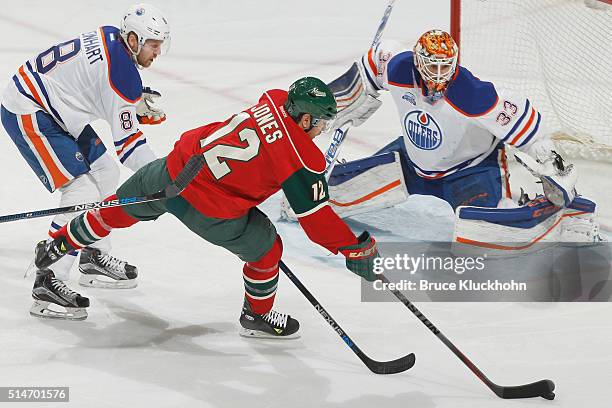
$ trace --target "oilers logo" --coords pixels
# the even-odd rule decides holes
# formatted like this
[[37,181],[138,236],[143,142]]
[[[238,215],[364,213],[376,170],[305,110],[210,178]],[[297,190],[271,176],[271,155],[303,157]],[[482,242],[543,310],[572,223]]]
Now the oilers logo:
[[442,132],[440,127],[431,115],[426,112],[419,110],[415,110],[407,113],[404,119],[404,129],[409,139],[413,145],[420,149],[427,150],[433,150],[439,147],[442,141]]

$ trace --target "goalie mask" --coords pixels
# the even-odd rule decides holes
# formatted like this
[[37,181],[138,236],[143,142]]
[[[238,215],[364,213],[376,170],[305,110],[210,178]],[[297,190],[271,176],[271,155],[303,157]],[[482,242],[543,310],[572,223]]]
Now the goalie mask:
[[454,40],[447,32],[440,30],[430,30],[422,35],[417,42],[414,48],[414,64],[419,73],[426,83],[426,85],[432,97],[441,97],[444,93],[456,69],[458,56],[458,48]]
[[143,47],[149,46],[145,41],[150,40],[161,41],[161,44],[150,45],[153,47],[159,47],[159,55],[163,55],[167,53],[170,47],[171,38],[170,37],[170,26],[160,10],[153,6],[146,4],[137,4],[130,7],[125,13],[120,26],[120,34],[127,45],[128,43],[128,36],[131,31],[138,36],[138,48],[136,52],[132,51],[132,56],[138,66],[136,59]]

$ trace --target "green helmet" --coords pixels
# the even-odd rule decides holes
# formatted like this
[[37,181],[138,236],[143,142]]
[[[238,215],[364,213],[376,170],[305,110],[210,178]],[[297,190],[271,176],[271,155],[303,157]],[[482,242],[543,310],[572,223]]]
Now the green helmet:
[[331,120],[337,115],[337,104],[334,96],[328,85],[319,79],[314,77],[304,77],[294,82],[289,88],[287,100],[284,105],[287,112],[295,121],[298,121],[301,114],[308,113],[315,119]]

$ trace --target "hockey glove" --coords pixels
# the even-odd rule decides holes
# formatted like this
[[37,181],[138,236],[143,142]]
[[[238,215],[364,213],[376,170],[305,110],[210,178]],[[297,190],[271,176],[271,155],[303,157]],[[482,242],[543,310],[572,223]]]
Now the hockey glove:
[[577,172],[573,164],[565,165],[560,155],[554,151],[550,151],[549,155],[545,157],[536,159],[527,153],[519,152],[515,152],[515,159],[536,177],[540,179],[543,186],[544,194],[548,200],[558,207],[567,207],[574,199],[576,195],[575,185],[577,181]]
[[355,127],[359,126],[367,120],[382,104],[382,102],[372,95],[365,95],[360,96],[358,101],[353,106],[349,106],[343,110],[339,111],[335,120],[331,127],[335,129],[340,127],[349,122]]
[[328,85],[333,92],[338,104],[338,112],[336,118],[331,126],[332,129],[338,128],[349,122],[356,127],[365,122],[381,106],[382,102],[378,99],[379,93],[372,86],[367,78],[361,63],[353,63],[347,72],[337,78]]
[[163,110],[152,106],[157,98],[161,97],[160,93],[148,87],[144,87],[142,91],[142,98],[136,107],[137,118],[140,124],[150,124],[152,125],[159,124],[166,120],[166,116]]
[[346,267],[352,272],[371,282],[377,280],[378,276],[374,271],[374,259],[379,258],[376,242],[366,230],[358,238],[358,243],[354,245],[351,245],[339,248],[339,250],[346,258]]

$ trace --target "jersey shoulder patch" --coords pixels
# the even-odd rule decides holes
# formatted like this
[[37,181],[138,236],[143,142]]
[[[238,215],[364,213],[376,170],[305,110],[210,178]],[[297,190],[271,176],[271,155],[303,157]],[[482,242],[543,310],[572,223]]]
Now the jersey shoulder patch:
[[289,148],[295,156],[296,160],[296,164],[314,173],[323,173],[326,168],[326,163],[322,152],[309,137],[293,120],[287,113],[284,108],[284,104],[287,98],[287,91],[275,89],[267,91],[260,100],[266,99],[269,100],[274,109],[277,116],[281,119],[284,132],[289,137],[286,141],[290,146]]
[[109,84],[113,91],[128,103],[136,103],[142,97],[142,82],[137,68],[131,57],[131,55],[121,39],[118,28],[111,26],[104,26],[100,28],[100,32],[106,55],[108,70]]
[[446,99],[453,108],[466,116],[483,116],[496,106],[498,100],[498,96],[494,86],[491,82],[482,81],[474,76],[469,70],[459,65],[453,81],[448,87],[446,94]]
[[412,51],[404,51],[392,57],[389,62],[387,68],[387,73],[388,83],[391,85],[403,87],[414,87],[414,74],[413,76],[414,62]]

